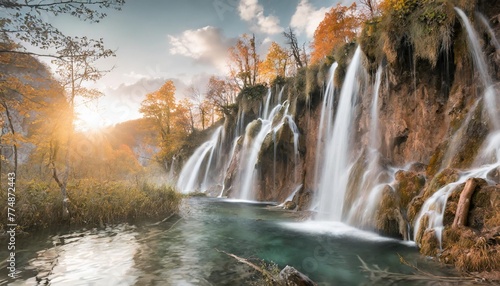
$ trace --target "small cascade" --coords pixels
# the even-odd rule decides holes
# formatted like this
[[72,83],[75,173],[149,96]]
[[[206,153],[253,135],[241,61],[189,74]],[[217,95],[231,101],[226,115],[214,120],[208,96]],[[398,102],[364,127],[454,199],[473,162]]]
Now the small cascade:
[[277,104],[281,104],[283,94],[285,86],[283,86],[278,94]]
[[286,202],[291,201],[293,201],[293,199],[298,192],[299,192],[303,185],[301,184],[300,184],[296,187],[295,187],[293,192],[279,205],[277,206],[282,207],[284,206]]
[[464,12],[460,8],[454,7],[457,13],[461,19],[463,24],[467,31],[469,48],[471,52],[475,65],[480,75],[483,86],[485,89],[484,95],[485,105],[490,116],[494,129],[500,129],[500,123],[498,113],[496,98],[496,93],[491,77],[490,77],[483,52],[479,44],[480,42],[476,32],[472,26],[468,18]]
[[263,118],[267,118],[269,115],[268,113],[272,95],[271,89],[269,87],[268,92],[266,98],[266,100],[263,113],[262,116]]
[[222,170],[223,170],[222,181],[222,186],[221,191],[218,197],[222,197],[225,189],[225,181],[228,169],[229,169],[231,161],[235,155],[237,147],[238,147],[238,141],[241,137],[242,136],[237,136],[233,141],[230,154],[229,155]]
[[[209,178],[209,171],[215,172],[216,168],[212,169],[214,162],[213,164],[214,153],[216,153],[220,150],[222,142],[222,133],[223,127],[221,126],[216,129],[211,138],[197,149],[185,164],[178,178],[177,185],[178,190],[184,193],[189,193],[199,191],[203,192],[207,189],[202,189],[208,185],[207,181]],[[218,161],[222,156],[216,156]],[[208,163],[204,164],[207,160],[208,158]]]
[[[259,153],[263,142],[267,135],[272,129],[272,121],[267,118],[260,118],[247,125],[243,147],[242,156],[244,164],[240,174],[240,183],[239,190],[240,194],[239,198],[243,200],[254,200],[253,188],[257,177],[257,171],[255,167],[257,162]],[[281,110],[282,106],[278,104],[270,113],[269,118],[273,118]],[[258,130],[257,134],[254,134],[257,128]]]
[[488,33],[491,38],[492,43],[494,46],[497,52],[500,52],[500,44],[497,39],[495,33],[490,25],[489,21],[486,18],[482,13],[476,11],[475,15],[481,22],[485,27],[487,29]]
[[[500,168],[500,132],[496,102],[496,92],[493,87],[494,85],[488,72],[485,59],[480,47],[478,38],[469,20],[463,11],[458,8],[454,8],[460,17],[468,33],[469,47],[473,56],[475,66],[479,72],[480,77],[485,89],[484,96],[474,104],[461,127],[456,133],[452,139],[451,144],[445,158],[443,166],[446,167],[453,155],[455,146],[461,137],[464,128],[467,128],[470,118],[479,105],[480,100],[484,100],[483,104],[487,109],[489,115],[492,122],[492,130],[484,143],[475,159],[473,167],[469,170],[461,172],[458,180],[443,187],[437,191],[429,198],[424,203],[415,221],[414,232],[414,240],[418,240],[423,231],[430,230],[434,230],[441,247],[442,239],[442,232],[444,227],[443,220],[447,201],[451,193],[458,187],[469,179],[474,178],[480,178],[485,180],[490,184],[495,184],[489,176]],[[421,225],[426,222],[426,225]]]
[[238,113],[236,127],[236,133],[235,131],[236,137],[243,134],[244,133],[245,123],[245,112],[240,110]]
[[358,91],[357,74],[361,67],[361,60],[362,52],[359,46],[354,55],[348,68],[341,92],[339,103],[331,137],[327,138],[326,146],[326,150],[324,154],[325,159],[319,184],[318,197],[319,206],[317,219],[327,220],[340,221],[342,215],[345,195],[348,183],[350,164],[350,152],[352,124],[355,106],[355,97]]
[[[330,67],[328,80],[324,94],[322,106],[321,110],[320,121],[318,129],[318,133],[316,150],[318,150],[316,154],[315,165],[315,181],[319,183],[319,174],[323,164],[323,153],[318,151],[323,150],[323,146],[324,146],[327,139],[331,137],[332,125],[333,125],[334,99],[334,80],[335,72],[338,66],[336,62]],[[317,203],[314,203],[313,207],[317,207]]]
[[[234,189],[238,191],[238,198],[244,200],[256,200],[255,191],[256,181],[259,177],[259,170],[256,165],[264,142],[269,135],[273,145],[273,186],[276,181],[277,148],[278,144],[277,133],[285,126],[291,130],[293,134],[294,150],[294,161],[295,165],[294,172],[294,180],[298,181],[297,167],[300,159],[299,154],[299,130],[292,117],[289,113],[289,102],[278,103],[270,112],[266,112],[267,106],[271,101],[272,94],[268,93],[263,113],[263,117],[253,121],[246,128],[242,150],[240,154],[241,158],[240,162],[243,162],[238,171],[236,183]],[[281,88],[278,97],[279,102],[285,88]]]
[[[299,147],[299,138],[300,132],[291,115],[287,114],[283,117],[288,123],[288,125],[290,129],[293,133],[294,155],[294,181],[297,182],[298,178],[297,170],[298,171],[299,171],[297,168],[299,160],[300,160]],[[275,149],[275,155],[276,153],[276,147]],[[276,146],[276,141],[275,143],[275,148]],[[275,138],[272,139],[275,141]]]

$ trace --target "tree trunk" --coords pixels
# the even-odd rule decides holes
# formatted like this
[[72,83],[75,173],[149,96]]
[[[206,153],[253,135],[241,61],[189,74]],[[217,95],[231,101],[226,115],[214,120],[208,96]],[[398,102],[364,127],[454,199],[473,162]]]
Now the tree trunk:
[[4,108],[6,113],[7,121],[10,130],[13,136],[13,144],[14,164],[14,173],[18,174],[17,173],[18,159],[18,155],[17,144],[15,136],[15,130],[13,125],[12,120],[11,114],[8,105],[4,102],[3,101],[2,105]]
[[471,198],[476,188],[477,184],[477,179],[473,178],[468,179],[462,192],[460,196],[455,215],[454,221],[451,228],[455,228],[465,226],[468,216]]

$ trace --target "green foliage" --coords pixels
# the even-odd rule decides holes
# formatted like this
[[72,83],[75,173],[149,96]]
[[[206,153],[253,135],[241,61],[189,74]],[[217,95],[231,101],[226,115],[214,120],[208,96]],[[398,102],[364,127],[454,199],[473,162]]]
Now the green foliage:
[[[182,198],[171,186],[157,186],[145,183],[139,186],[124,182],[101,182],[93,180],[81,180],[72,182],[68,186],[68,191],[70,218],[70,226],[79,227],[79,226],[92,227],[104,226],[104,224],[114,224],[126,222],[132,223],[144,220],[158,220],[178,211]],[[68,224],[63,220],[61,193],[57,186],[39,182],[19,183],[16,194],[16,217],[19,230],[25,232],[58,227]],[[7,210],[6,205],[0,211],[0,215],[7,217]],[[6,201],[6,195],[4,191],[0,195],[1,201]],[[5,230],[5,223],[0,221],[0,229]]]
[[338,63],[338,67],[335,74],[334,83],[335,87],[340,88],[344,81],[348,66],[354,54],[356,47],[356,43],[346,43],[336,48],[333,56],[337,63]]
[[280,86],[280,87],[284,85],[286,82],[286,78],[282,76],[278,75],[274,80],[273,79],[270,85],[274,87],[275,86]]
[[[387,57],[388,61],[393,64],[396,63],[397,54],[402,45],[413,47],[414,57],[428,61],[435,67],[440,52],[451,50],[453,27],[456,18],[454,9],[455,1],[441,0],[390,0],[382,18],[381,25],[382,32],[381,36],[383,40],[382,48]],[[371,31],[363,31],[361,43],[364,43],[364,50],[368,50],[370,55],[380,55],[376,50],[380,48],[380,44],[373,46],[373,40],[365,39],[374,33]],[[365,25],[365,29],[370,29],[369,25]]]
[[257,101],[262,100],[262,99],[265,95],[267,91],[267,86],[263,84],[255,84],[257,85],[247,86],[242,89],[241,94],[243,96],[247,99],[253,101]]

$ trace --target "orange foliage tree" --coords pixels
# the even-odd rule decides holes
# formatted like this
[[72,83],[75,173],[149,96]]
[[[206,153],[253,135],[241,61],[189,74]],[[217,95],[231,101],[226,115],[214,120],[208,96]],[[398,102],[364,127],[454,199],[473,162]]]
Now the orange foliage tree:
[[356,37],[359,26],[360,28],[361,20],[356,11],[356,3],[354,3],[348,7],[339,4],[331,9],[325,16],[323,20],[319,25],[314,34],[314,38],[311,46],[312,48],[311,60],[313,63],[317,62],[326,56],[332,53],[333,50],[339,45],[350,42]]
[[279,76],[284,78],[286,76],[288,67],[289,67],[290,53],[284,48],[275,42],[272,42],[267,54],[265,60],[260,63],[259,71],[260,71],[259,75],[263,81],[270,82]]

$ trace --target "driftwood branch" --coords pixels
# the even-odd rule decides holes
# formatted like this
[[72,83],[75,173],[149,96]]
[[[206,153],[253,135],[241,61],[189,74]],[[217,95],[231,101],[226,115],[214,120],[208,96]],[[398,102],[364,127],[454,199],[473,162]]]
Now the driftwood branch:
[[424,271],[406,261],[403,257],[398,254],[401,263],[413,269],[416,273],[410,274],[392,272],[387,269],[382,269],[376,265],[370,266],[358,256],[361,263],[360,270],[369,274],[369,279],[373,282],[382,281],[386,285],[398,285],[404,282],[418,281],[423,282],[433,282],[445,285],[449,283],[455,285],[461,285],[465,283],[474,284],[483,284],[488,283],[491,285],[495,285],[478,277],[453,277],[434,275]]
[[243,263],[249,266],[255,270],[259,272],[264,276],[272,281],[278,285],[281,285],[277,279],[268,271],[258,266],[246,259],[224,251],[216,249],[216,251],[217,251],[235,259],[236,260],[241,263]]
[[468,216],[470,206],[471,198],[477,186],[477,182],[475,178],[471,178],[467,180],[464,188],[460,195],[454,220],[451,228],[456,228],[461,226],[465,226]]

